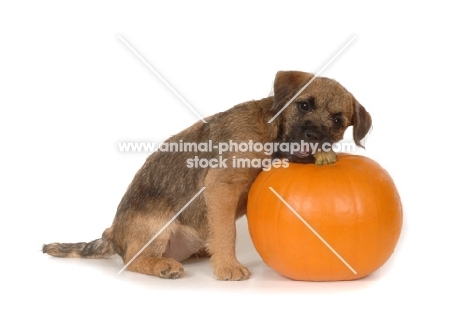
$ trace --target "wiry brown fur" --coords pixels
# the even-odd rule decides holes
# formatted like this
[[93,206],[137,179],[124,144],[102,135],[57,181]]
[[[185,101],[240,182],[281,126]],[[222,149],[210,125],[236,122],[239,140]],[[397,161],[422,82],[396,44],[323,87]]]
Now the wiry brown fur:
[[[180,262],[196,253],[209,253],[216,278],[222,280],[241,280],[249,277],[249,270],[238,262],[235,255],[235,220],[245,213],[248,190],[262,168],[234,168],[228,159],[228,168],[187,168],[187,159],[196,157],[210,159],[219,157],[217,148],[211,152],[168,152],[158,151],[149,156],[130,184],[119,205],[112,226],[104,232],[102,238],[88,243],[65,244],[53,243],[43,247],[44,253],[59,257],[77,257],[100,258],[117,253],[122,257],[125,263],[129,262],[145,245],[202,187],[207,187],[126,269],[163,278],[178,278],[185,273]],[[291,142],[303,140],[320,142],[336,142],[342,139],[344,131],[348,126],[354,126],[354,137],[358,146],[372,124],[370,116],[351,94],[335,81],[324,78],[316,78],[273,122],[267,123],[313,75],[301,72],[278,72],[275,81],[274,96],[237,105],[227,111],[216,114],[206,119],[207,123],[198,122],[166,141],[205,143],[211,140],[214,145],[231,140],[238,143],[250,141],[264,143],[278,141]],[[291,161],[312,162],[319,164],[329,164],[336,161],[336,155],[332,151],[313,154],[276,154],[272,156],[285,157]],[[225,158],[272,158],[263,152],[232,152],[221,154]],[[311,109],[307,111],[300,110],[298,102],[309,101]]]

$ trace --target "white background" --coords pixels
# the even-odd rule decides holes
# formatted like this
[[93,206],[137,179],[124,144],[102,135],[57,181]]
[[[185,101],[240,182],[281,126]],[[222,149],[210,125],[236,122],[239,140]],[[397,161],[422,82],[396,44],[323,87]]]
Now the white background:
[[[172,1],[170,5],[136,1],[80,1],[73,5],[60,1],[4,1],[0,6],[0,162],[1,202],[0,227],[2,296],[0,300],[11,308],[20,308],[25,305],[61,309],[195,307],[242,309],[256,301],[262,305],[369,309],[432,305],[449,309],[466,308],[467,251],[466,152],[467,58],[468,53],[466,9],[452,1],[432,2],[391,1],[384,5],[375,2],[295,1],[243,2]],[[204,117],[227,109],[237,103],[269,95],[276,70],[298,70],[316,72],[352,37],[357,39],[321,74],[341,82],[372,114],[374,125],[363,154],[379,162],[392,175],[401,195],[404,208],[404,229],[395,253],[387,264],[373,275],[360,281],[325,283],[295,282],[278,276],[261,262],[250,242],[244,221],[239,222],[239,259],[252,270],[252,279],[242,282],[219,282],[213,279],[208,261],[186,263],[187,277],[172,281],[126,272],[116,275],[123,264],[118,258],[107,260],[68,260],[51,258],[39,252],[43,243],[89,241],[97,238],[110,225],[121,196],[148,153],[129,154],[118,152],[117,143],[124,141],[162,141],[198,120],[119,39],[120,34]]]

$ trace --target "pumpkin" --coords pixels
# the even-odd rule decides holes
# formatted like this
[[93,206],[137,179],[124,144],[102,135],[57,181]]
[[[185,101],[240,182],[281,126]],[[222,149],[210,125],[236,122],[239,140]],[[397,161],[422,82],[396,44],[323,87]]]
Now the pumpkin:
[[251,187],[248,198],[247,211],[248,229],[254,245],[264,262],[281,275],[295,280],[322,281],[351,280],[361,278],[373,272],[382,266],[392,254],[399,238],[402,226],[402,207],[399,195],[391,177],[380,165],[367,157],[347,154],[338,154],[338,160],[335,164],[319,166],[312,164],[289,163],[287,168],[273,168],[269,171],[262,171]]

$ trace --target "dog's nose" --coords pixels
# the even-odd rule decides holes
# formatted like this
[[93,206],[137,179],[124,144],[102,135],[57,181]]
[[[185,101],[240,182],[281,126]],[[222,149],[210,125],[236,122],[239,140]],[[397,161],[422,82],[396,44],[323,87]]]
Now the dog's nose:
[[305,131],[305,137],[306,139],[314,141],[315,140],[320,140],[322,138],[322,134],[320,132],[313,130],[308,129],[308,130]]

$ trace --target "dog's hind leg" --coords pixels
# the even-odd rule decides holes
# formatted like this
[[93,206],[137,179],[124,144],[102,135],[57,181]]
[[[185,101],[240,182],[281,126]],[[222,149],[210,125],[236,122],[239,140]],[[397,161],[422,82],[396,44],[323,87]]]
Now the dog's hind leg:
[[159,257],[146,254],[141,254],[128,266],[127,270],[145,274],[157,276],[162,278],[171,279],[175,279],[180,277],[185,274],[182,264],[173,259],[174,258]]
[[[131,261],[127,268],[127,270],[160,277],[163,278],[173,279],[181,277],[185,274],[182,264],[172,257],[165,257],[163,256],[170,241],[171,231],[167,229],[159,234],[156,239],[149,244],[147,244],[153,236],[147,235],[146,244],[143,238],[133,239],[131,243],[128,247],[123,257],[125,265]],[[140,254],[139,252],[144,248],[144,249]]]
[[185,273],[181,262],[200,250],[205,247],[206,242],[194,228],[180,224],[177,220],[173,222],[168,226],[164,228],[168,221],[169,217],[163,216],[159,218],[147,217],[140,216],[134,218],[133,225],[127,227],[125,236],[126,238],[125,252],[122,256],[126,265],[131,261],[127,268],[128,270],[145,274],[157,276],[163,278],[175,279],[184,275]]

